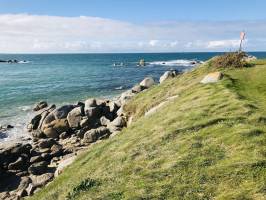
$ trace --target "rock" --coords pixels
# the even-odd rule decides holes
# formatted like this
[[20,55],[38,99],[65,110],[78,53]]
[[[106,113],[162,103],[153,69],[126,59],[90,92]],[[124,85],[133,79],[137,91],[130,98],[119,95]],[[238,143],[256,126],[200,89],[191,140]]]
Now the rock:
[[92,107],[96,107],[97,106],[97,102],[96,99],[92,98],[93,99],[87,99],[85,102],[85,112],[86,110],[86,109]]
[[88,107],[86,108],[85,106],[85,112],[86,116],[90,119],[88,120],[95,120],[97,117],[98,119],[101,114],[100,108],[98,107]]
[[64,140],[65,139],[69,137],[71,135],[67,132],[64,132],[60,134],[59,138]]
[[84,117],[86,118],[82,118],[82,121],[81,119],[80,124],[81,128],[84,128],[90,125],[88,117]]
[[124,115],[124,111],[122,105],[117,112],[117,114],[116,112],[117,116],[123,116]]
[[30,183],[32,182],[30,178],[28,177],[22,177],[20,183],[18,187],[18,190],[22,190],[27,188]]
[[33,109],[34,111],[38,111],[42,109],[47,107],[48,106],[47,102],[43,101],[39,102]]
[[115,120],[111,122],[112,125],[118,127],[122,127],[126,126],[126,121],[123,117],[119,116],[115,119]]
[[39,129],[35,130],[34,129],[31,133],[32,136],[37,139],[38,138],[42,138],[46,137],[44,133]]
[[26,164],[25,160],[21,157],[20,157],[14,162],[9,164],[8,167],[9,170],[21,170],[21,171],[26,168]]
[[75,108],[68,113],[67,119],[70,127],[73,128],[78,128],[80,124],[80,122],[82,119],[82,112],[81,107],[77,107]]
[[46,139],[44,139],[40,140],[38,144],[39,148],[43,149],[52,147],[55,143],[56,145],[56,141],[54,139],[50,138]]
[[135,95],[131,90],[130,90],[123,92],[120,97],[119,100],[121,103],[123,105]]
[[205,84],[209,83],[213,83],[217,82],[222,79],[223,74],[220,72],[212,72],[214,73],[210,73],[205,76],[201,81],[201,83]]
[[33,163],[28,169],[29,173],[35,175],[39,175],[44,174],[47,170],[48,163],[45,161],[40,161],[42,162]]
[[108,136],[110,133],[109,129],[105,127],[100,127],[96,129],[92,129],[86,132],[84,135],[83,141],[87,143],[91,143],[95,142],[99,139],[103,138],[104,136]]
[[145,89],[146,88],[138,84],[136,85],[130,90],[134,93],[139,93]]
[[30,158],[30,162],[31,164],[34,163],[44,161],[44,158],[42,156],[38,155],[39,156],[34,156]]
[[107,126],[110,122],[111,121],[104,116],[100,118],[100,122],[102,126]]
[[159,83],[160,81],[160,84],[164,82],[166,80],[170,78],[172,78],[176,76],[176,73],[172,71],[166,71],[160,78]]
[[53,128],[44,128],[43,133],[44,133],[46,137],[51,138],[58,138],[59,136],[58,132]]
[[9,126],[8,124],[6,128],[8,129],[11,129],[15,127],[13,126],[9,124]]
[[139,85],[145,88],[149,88],[155,84],[155,82],[153,78],[152,77],[148,77],[144,79]]
[[54,175],[53,173],[47,173],[37,176],[31,176],[32,182],[32,183],[34,186],[35,187],[41,187],[45,185],[53,179]]
[[61,108],[56,109],[52,112],[55,117],[55,119],[63,119],[67,118],[68,113],[76,107],[77,106],[71,105],[65,105],[63,106],[59,107]]
[[64,169],[68,166],[73,163],[76,157],[77,156],[74,156],[70,157],[64,160],[62,160],[59,164],[55,173],[55,177],[56,177],[63,172]]
[[120,106],[118,106],[116,102],[111,101],[111,103],[110,101],[108,105],[109,109],[109,112],[114,113],[116,113]]
[[33,187],[35,186],[31,183],[30,183],[26,190],[28,196],[32,195],[34,191],[36,188],[37,187]]
[[26,189],[21,189],[23,190],[19,190],[16,194],[16,195],[19,199],[23,197],[27,196],[28,193],[27,193]]
[[67,119],[57,119],[55,120],[50,123],[45,125],[42,129],[44,134],[49,138],[58,138],[58,137],[60,134],[69,130],[69,125]]
[[43,131],[43,128],[49,126],[53,121],[62,119],[66,119],[69,112],[77,106],[71,105],[65,105],[61,107],[56,109],[49,113],[47,117],[44,120],[41,128]]
[[92,143],[96,141],[97,141],[98,137],[97,136],[97,131],[96,129],[92,129],[88,131],[84,134],[84,136],[83,141],[88,143]]
[[58,157],[62,155],[63,153],[63,149],[62,145],[54,144],[51,148],[51,156],[54,157]]
[[13,142],[9,142],[11,143],[5,143],[1,144],[0,149],[0,168],[7,168],[9,164],[15,162],[21,155],[26,154],[24,155],[29,155],[32,147],[30,144],[25,144]]

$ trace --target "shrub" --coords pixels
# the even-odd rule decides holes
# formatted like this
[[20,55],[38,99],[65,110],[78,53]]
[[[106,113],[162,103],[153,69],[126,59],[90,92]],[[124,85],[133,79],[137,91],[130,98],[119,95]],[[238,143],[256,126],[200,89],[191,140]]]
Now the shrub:
[[93,187],[99,185],[99,182],[96,181],[92,179],[88,178],[89,179],[86,179],[81,182],[76,187],[75,186],[71,192],[69,192],[66,198],[66,200],[75,200],[76,198],[81,192],[86,191],[87,191]]
[[212,62],[212,66],[219,68],[240,68],[247,67],[248,64],[247,63],[244,59],[245,56],[246,58],[246,53],[244,52],[234,52],[230,53],[226,53],[223,55],[215,57]]

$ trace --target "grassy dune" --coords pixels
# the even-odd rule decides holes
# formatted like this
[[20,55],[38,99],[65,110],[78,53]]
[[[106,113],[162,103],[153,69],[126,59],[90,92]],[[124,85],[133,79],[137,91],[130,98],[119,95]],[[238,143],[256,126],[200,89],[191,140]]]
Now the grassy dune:
[[[30,198],[38,200],[69,199],[137,199],[185,199],[189,200],[200,199],[237,199],[241,200],[250,199],[266,199],[266,60],[259,60],[253,63],[254,67],[242,69],[230,69],[224,70],[225,77],[219,83],[203,85],[198,82],[208,73],[216,70],[208,63],[190,72],[186,73],[152,88],[136,96],[126,107],[126,111],[134,116],[132,125],[113,138],[104,141],[90,147],[87,152],[79,156],[78,160],[53,182]],[[168,98],[179,94],[179,97],[170,102],[153,115],[144,118],[144,113]]]

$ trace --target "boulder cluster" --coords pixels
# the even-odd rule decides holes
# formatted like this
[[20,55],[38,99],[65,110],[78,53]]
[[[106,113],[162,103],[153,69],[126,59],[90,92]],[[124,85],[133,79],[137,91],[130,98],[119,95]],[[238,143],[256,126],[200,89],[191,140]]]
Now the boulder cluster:
[[48,103],[43,101],[38,103],[33,109],[36,113],[27,126],[28,131],[32,137],[28,141],[20,142],[10,142],[0,147],[0,176],[1,180],[6,180],[0,182],[0,199],[19,199],[22,197],[30,195],[46,184],[63,171],[64,166],[70,164],[77,153],[85,149],[88,145],[117,134],[122,128],[127,126],[127,118],[123,110],[124,105],[135,95],[153,86],[155,82],[153,78],[147,76],[143,81],[132,88],[124,92],[118,97],[112,100],[88,99],[84,102],[79,102],[75,104],[64,105],[57,108],[56,105],[48,105]]

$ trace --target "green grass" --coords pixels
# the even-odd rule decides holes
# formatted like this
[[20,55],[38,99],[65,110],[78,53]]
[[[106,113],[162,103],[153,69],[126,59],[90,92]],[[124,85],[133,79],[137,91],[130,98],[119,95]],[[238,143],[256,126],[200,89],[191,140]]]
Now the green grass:
[[[230,69],[224,70],[224,79],[218,83],[205,85],[198,83],[208,72],[215,71],[208,63],[196,69],[148,90],[136,96],[125,109],[133,118],[133,124],[124,130],[117,136],[90,147],[87,152],[80,155],[77,161],[66,169],[66,171],[50,184],[29,199],[43,200],[64,199],[74,194],[74,199],[129,199],[133,200],[148,199],[185,199],[189,200],[200,199],[232,199],[236,200],[255,199],[266,199],[266,60],[260,60],[253,63],[255,67],[242,69]],[[180,96],[162,108],[155,114],[144,118],[144,113],[154,106],[174,95]],[[91,180],[96,183],[87,187],[86,180]]]

